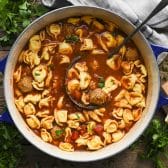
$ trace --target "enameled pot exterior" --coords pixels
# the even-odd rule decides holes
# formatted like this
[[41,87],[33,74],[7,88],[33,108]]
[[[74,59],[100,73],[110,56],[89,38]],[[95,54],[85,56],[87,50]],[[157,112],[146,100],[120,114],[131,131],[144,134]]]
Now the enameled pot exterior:
[[6,66],[5,73],[4,85],[5,89],[5,97],[10,114],[16,126],[26,139],[38,148],[48,154],[55,157],[71,161],[81,162],[85,162],[98,160],[112,156],[118,153],[127,148],[141,135],[148,125],[152,118],[155,112],[158,100],[160,88],[159,72],[157,64],[151,48],[147,41],[141,33],[136,34],[133,39],[134,42],[141,53],[143,57],[148,73],[148,89],[146,103],[146,107],[141,118],[134,126],[126,135],[122,140],[116,143],[107,146],[97,151],[89,152],[91,151],[76,151],[72,153],[63,151],[56,147],[41,140],[41,138],[34,134],[32,130],[29,128],[16,108],[14,103],[13,86],[13,74],[17,59],[21,51],[31,36],[47,25],[54,22],[71,16],[90,15],[107,20],[112,20],[116,24],[127,34],[131,32],[135,28],[132,24],[123,18],[122,18],[116,14],[104,9],[95,7],[79,6],[74,6],[72,7],[67,7],[51,11],[36,20],[23,31],[14,44],[9,54]]

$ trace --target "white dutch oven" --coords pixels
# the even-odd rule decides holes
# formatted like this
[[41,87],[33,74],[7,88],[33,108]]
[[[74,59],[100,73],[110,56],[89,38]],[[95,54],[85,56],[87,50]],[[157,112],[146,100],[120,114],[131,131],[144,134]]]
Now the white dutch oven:
[[118,153],[127,148],[141,135],[148,125],[152,118],[156,109],[159,96],[160,84],[158,66],[152,50],[150,46],[147,41],[141,33],[137,33],[134,37],[133,40],[140,52],[143,58],[147,69],[148,75],[148,87],[146,103],[146,107],[141,118],[126,135],[120,142],[114,143],[103,148],[97,151],[85,151],[65,152],[54,146],[41,140],[41,138],[34,134],[32,130],[29,128],[16,108],[14,103],[13,84],[13,74],[17,59],[20,53],[26,44],[30,37],[43,28],[47,25],[56,21],[69,17],[73,16],[86,15],[92,15],[96,17],[101,18],[105,20],[111,20],[120,27],[121,30],[127,34],[133,31],[134,27],[131,23],[116,14],[104,9],[95,7],[77,6],[75,7],[67,7],[55,10],[48,13],[44,15],[36,20],[23,31],[14,44],[9,54],[6,66],[5,73],[4,85],[5,89],[5,96],[8,109],[11,116],[15,124],[24,137],[31,143],[39,149],[48,154],[57,158],[63,159],[71,161],[81,162],[85,162],[98,160],[112,156]]

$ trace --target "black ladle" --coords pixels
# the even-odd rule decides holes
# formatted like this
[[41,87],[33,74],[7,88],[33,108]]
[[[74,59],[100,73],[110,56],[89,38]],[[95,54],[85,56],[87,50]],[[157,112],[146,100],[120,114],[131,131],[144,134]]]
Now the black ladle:
[[[148,21],[159,12],[165,7],[168,5],[168,0],[162,0],[153,10],[145,20],[132,32],[124,39],[124,41],[111,52],[108,55],[108,59],[112,57],[113,57],[114,54],[118,53],[122,46],[124,46],[128,41],[132,39],[132,38],[144,25]],[[71,95],[68,91],[66,84],[65,83],[66,92],[68,96],[73,103],[79,107],[84,109],[91,110],[96,109],[101,107],[102,106],[96,105],[85,105],[81,103],[76,101]],[[66,82],[68,72],[71,67],[72,69],[72,66],[82,58],[82,56],[78,56],[74,58],[69,65],[66,72],[65,80]]]
[[71,69],[74,64],[79,61],[82,57],[83,56],[78,56],[74,58],[69,65],[66,72],[65,79],[65,86],[66,92],[68,96],[73,103],[79,107],[84,109],[91,110],[96,109],[101,107],[102,106],[94,105],[85,105],[79,102],[78,102],[72,97],[67,88],[67,83],[66,82],[67,76],[69,69]]

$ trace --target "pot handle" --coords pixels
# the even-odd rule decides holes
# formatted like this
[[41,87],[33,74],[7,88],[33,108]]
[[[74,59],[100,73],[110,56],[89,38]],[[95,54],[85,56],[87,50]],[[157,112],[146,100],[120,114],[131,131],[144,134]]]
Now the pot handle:
[[0,60],[0,72],[4,73],[5,68],[7,60],[7,56],[6,56],[1,59]]
[[[0,122],[4,122],[8,123],[13,124],[13,122],[10,116],[7,108],[5,108],[3,112],[0,116]],[[1,59],[0,60],[0,72],[2,72],[4,74],[5,67],[7,59],[7,56]]]
[[9,114],[8,109],[4,110],[4,111],[0,116],[0,122],[5,122],[11,124],[13,124],[13,120],[11,118]]
[[[168,48],[163,47],[153,44],[151,44],[151,47],[153,51],[157,61],[158,61],[158,57],[161,53],[166,52],[168,52]],[[160,106],[168,105],[168,96],[166,96],[161,92],[160,91],[160,95],[158,103],[158,108],[162,107]]]

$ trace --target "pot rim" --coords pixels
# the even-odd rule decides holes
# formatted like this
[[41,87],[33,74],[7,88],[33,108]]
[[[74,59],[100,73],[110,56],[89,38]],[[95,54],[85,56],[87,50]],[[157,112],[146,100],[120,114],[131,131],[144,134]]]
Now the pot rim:
[[[17,128],[24,137],[33,145],[40,150],[49,155],[61,159],[69,161],[82,162],[95,161],[104,159],[117,154],[126,149],[138,139],[147,127],[149,124],[155,112],[157,103],[156,102],[153,106],[153,110],[147,118],[146,116],[146,121],[143,125],[143,126],[144,127],[139,130],[137,135],[129,141],[128,145],[115,152],[115,154],[113,154],[110,152],[106,152],[105,155],[97,155],[97,156],[93,158],[93,157],[82,158],[67,157],[67,155],[58,155],[60,154],[55,155],[48,150],[43,149],[38,143],[33,142],[33,141],[30,136],[30,133],[29,135],[23,131],[23,129],[16,121],[15,115],[12,112],[11,103],[8,98],[10,98],[6,95],[13,93],[9,93],[9,88],[8,82],[10,85],[10,81],[8,81],[8,67],[10,63],[13,51],[15,50],[15,47],[18,42],[20,39],[28,29],[29,29],[37,22],[47,16],[53,13],[64,10],[68,9],[81,8],[86,9],[84,8],[89,8],[98,10],[102,10],[106,12],[111,13],[117,16],[122,20],[126,21],[132,28],[135,28],[135,26],[129,21],[125,18],[124,18],[117,13],[100,7],[88,6],[67,6],[69,7],[65,7],[53,10],[47,13],[36,19],[26,28],[24,30],[18,37],[12,47],[8,58],[5,70],[4,84],[5,90],[4,88],[6,102],[9,110],[9,112]],[[153,55],[154,55],[152,50],[148,42],[145,38],[143,34],[141,32],[137,33],[139,34],[145,43],[144,43]],[[155,101],[158,102],[159,94],[159,92],[160,88],[156,88],[157,94],[158,96],[157,96]],[[158,87],[160,87],[160,79],[158,74],[156,74],[159,84],[158,82]],[[25,123],[26,123],[24,119],[23,119]]]

